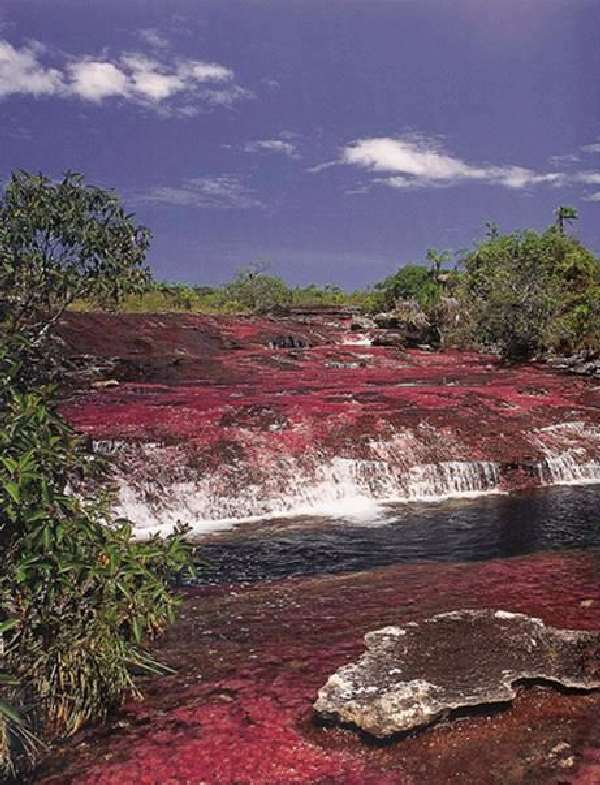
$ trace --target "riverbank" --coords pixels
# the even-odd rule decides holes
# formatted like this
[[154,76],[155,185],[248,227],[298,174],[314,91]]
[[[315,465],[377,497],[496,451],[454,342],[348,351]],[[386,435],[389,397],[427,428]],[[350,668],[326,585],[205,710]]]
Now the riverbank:
[[446,785],[450,782],[515,785],[572,782],[585,755],[589,763],[600,703],[599,694],[564,694],[546,687],[523,687],[513,706],[433,727],[387,744],[374,744],[350,729],[328,728],[316,723],[311,707],[317,691],[329,674],[361,652],[366,631],[459,608],[496,608],[538,616],[554,626],[597,630],[600,626],[600,551],[551,553],[477,563],[395,565],[346,575],[299,578],[247,586],[233,584],[185,590],[184,615],[157,646],[158,655],[177,669],[177,675],[148,682],[145,702],[126,706],[107,728],[81,735],[38,776],[37,785],[182,785],[193,781],[214,785],[312,785],[316,783],[392,785]]

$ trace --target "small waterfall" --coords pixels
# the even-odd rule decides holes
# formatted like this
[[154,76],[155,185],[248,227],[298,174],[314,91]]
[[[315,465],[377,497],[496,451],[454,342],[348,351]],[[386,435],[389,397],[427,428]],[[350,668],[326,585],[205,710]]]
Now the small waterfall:
[[537,465],[541,483],[548,484],[600,483],[600,462],[596,459],[585,460],[585,450],[575,450],[556,455],[550,455]]
[[556,424],[535,432],[535,442],[546,457],[536,465],[541,484],[561,484],[600,483],[600,429],[579,421]]
[[409,472],[409,498],[422,499],[456,497],[481,494],[497,490],[499,485],[499,470],[495,463],[484,461],[467,462],[459,461],[451,461],[438,464],[432,464],[413,467]]
[[[354,518],[375,517],[378,503],[390,501],[432,501],[450,497],[477,495],[498,491],[500,473],[495,463],[481,461],[452,461],[407,465],[390,459],[397,457],[393,448],[388,460],[344,458],[338,457],[328,460],[316,455],[313,466],[290,456],[280,457],[270,473],[252,481],[243,469],[229,482],[221,475],[212,473],[158,485],[150,481],[134,484],[122,474],[117,514],[133,520],[140,535],[150,531],[170,531],[176,523],[189,523],[196,532],[226,528],[233,522],[252,518],[297,515],[322,515]],[[377,444],[378,453],[384,451],[384,442]],[[150,451],[145,457],[152,462]]]
[[[247,432],[221,462],[205,462],[210,452],[198,452],[186,445],[150,443],[96,443],[96,450],[115,457],[120,493],[116,513],[133,521],[140,536],[151,531],[169,531],[178,523],[188,523],[198,532],[215,530],[249,518],[302,515],[377,518],[376,509],[383,502],[430,501],[498,492],[506,481],[497,462],[465,459],[473,449],[461,444],[454,435],[423,422],[415,428],[392,432],[390,436],[339,443],[339,455],[333,455],[316,442],[313,449],[292,451],[282,435]],[[572,421],[525,434],[539,456],[534,472],[541,485],[600,482],[600,428]]]

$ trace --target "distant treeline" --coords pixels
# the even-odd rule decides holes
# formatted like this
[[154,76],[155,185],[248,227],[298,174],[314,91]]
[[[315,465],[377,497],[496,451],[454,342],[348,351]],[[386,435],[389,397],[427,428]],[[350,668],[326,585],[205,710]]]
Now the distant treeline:
[[[149,281],[143,290],[124,297],[120,307],[129,312],[185,311],[210,314],[237,314],[284,313],[289,308],[319,306],[352,307],[367,314],[392,310],[404,300],[415,302],[434,325],[444,318],[444,343],[497,350],[500,354],[513,359],[527,358],[547,351],[568,352],[600,349],[600,261],[569,230],[578,218],[575,208],[559,207],[550,226],[544,231],[524,230],[502,233],[496,224],[487,222],[484,237],[475,243],[473,249],[459,254],[429,248],[422,264],[405,264],[393,274],[368,288],[348,292],[335,285],[290,286],[281,278],[255,267],[243,268],[229,283],[216,287]],[[452,301],[453,324],[447,324],[448,301]],[[81,301],[75,305],[82,310],[90,306]]]

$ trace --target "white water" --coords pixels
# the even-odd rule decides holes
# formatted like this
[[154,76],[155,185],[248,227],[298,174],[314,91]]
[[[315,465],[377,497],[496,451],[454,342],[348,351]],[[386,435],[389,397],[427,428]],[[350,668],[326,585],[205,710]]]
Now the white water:
[[600,483],[600,461],[597,456],[600,452],[600,429],[586,425],[582,420],[566,423],[562,423],[536,431],[537,444],[546,457],[538,465],[539,480],[544,484],[555,485],[566,485]]
[[[375,440],[351,448],[364,456],[329,458],[318,451],[300,456],[272,452],[268,445],[254,444],[259,463],[251,469],[246,465],[231,463],[218,470],[189,469],[179,447],[145,443],[134,448],[135,452],[121,462],[120,491],[116,513],[133,521],[138,536],[145,537],[154,532],[168,533],[179,523],[189,524],[195,534],[228,529],[243,521],[286,516],[324,516],[375,524],[384,518],[382,505],[389,502],[429,502],[501,492],[500,467],[492,461],[468,461],[454,457],[469,452],[466,448],[424,423],[416,429],[398,432],[386,440]],[[528,439],[543,458],[537,463],[537,479],[543,485],[600,483],[600,430],[579,422],[570,422],[530,432]],[[123,443],[97,443],[96,450],[119,455],[129,447]]]
[[267,517],[311,515],[343,518],[358,522],[374,522],[383,517],[381,502],[438,501],[451,497],[469,497],[498,491],[499,475],[494,463],[453,461],[413,466],[403,471],[382,461],[337,458],[316,468],[316,476],[310,480],[289,472],[286,493],[265,496],[265,485],[247,485],[239,488],[235,497],[219,496],[210,478],[173,484],[163,489],[158,501],[150,503],[145,492],[152,489],[135,487],[122,479],[117,513],[134,521],[139,536],[171,531],[177,523],[188,523],[195,533],[223,530],[243,521]]

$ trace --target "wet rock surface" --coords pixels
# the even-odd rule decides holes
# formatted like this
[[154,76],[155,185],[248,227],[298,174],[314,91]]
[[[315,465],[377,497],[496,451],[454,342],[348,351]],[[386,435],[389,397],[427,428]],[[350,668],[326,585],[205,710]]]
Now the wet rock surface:
[[[378,500],[432,498],[519,488],[560,482],[600,480],[600,389],[594,380],[552,371],[543,365],[503,366],[496,358],[469,352],[436,352],[371,345],[367,337],[351,330],[351,314],[248,318],[219,318],[186,314],[70,314],[66,315],[60,326],[67,353],[95,359],[99,373],[64,403],[63,413],[75,428],[97,442],[107,442],[118,463],[121,512],[144,526],[168,531],[179,519],[201,527],[203,521],[272,514],[365,498]],[[89,389],[91,381],[120,381],[120,385]]]
[[600,689],[600,633],[555,629],[547,626],[539,619],[500,610],[463,610],[449,612],[403,626],[390,626],[365,635],[367,651],[357,662],[344,666],[331,676],[319,693],[314,709],[323,716],[352,724],[374,736],[382,738],[426,725],[451,711],[509,701],[515,698],[517,683],[527,681],[545,681],[573,689]]
[[155,646],[155,656],[175,668],[176,674],[147,682],[144,702],[132,701],[112,717],[109,727],[88,729],[50,755],[35,785],[318,785],[556,785],[573,781],[580,785],[597,785],[600,762],[600,693],[561,692],[544,686],[519,686],[517,696],[503,711],[476,713],[459,722],[437,723],[389,742],[370,742],[349,728],[316,724],[311,703],[330,673],[363,653],[362,636],[379,625],[406,624],[458,607],[473,609],[499,607],[544,618],[550,626],[590,631],[600,629],[600,551],[584,553],[550,554],[467,565],[403,564],[346,575],[271,582],[249,588],[238,584],[186,591],[182,617]]

